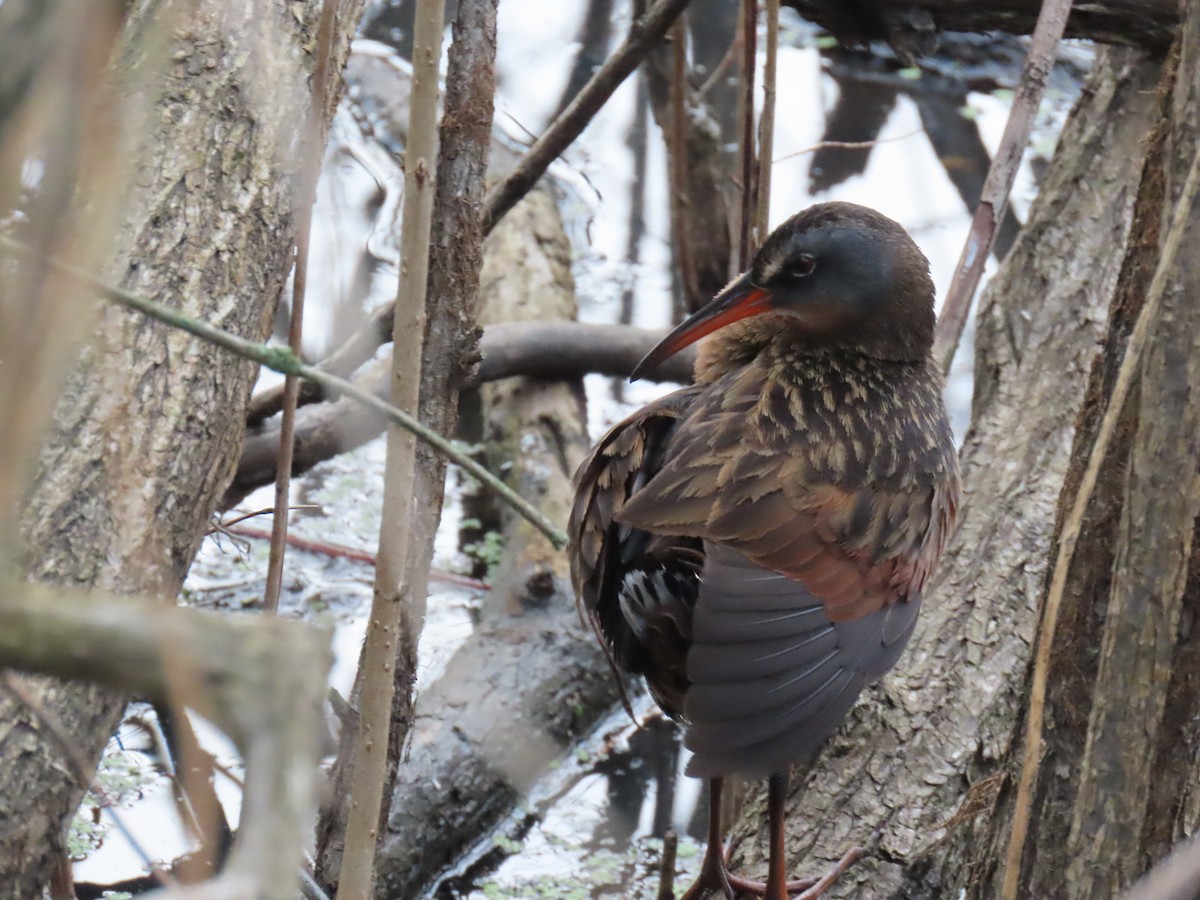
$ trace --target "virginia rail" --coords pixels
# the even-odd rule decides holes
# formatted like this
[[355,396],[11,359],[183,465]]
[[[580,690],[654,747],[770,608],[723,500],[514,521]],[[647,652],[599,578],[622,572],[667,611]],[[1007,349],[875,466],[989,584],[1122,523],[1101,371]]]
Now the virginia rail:
[[[709,842],[700,878],[684,898],[739,891],[784,900],[795,890],[815,898],[830,882],[786,882],[783,814],[790,766],[811,758],[853,705],[862,687],[894,667],[914,627],[925,582],[935,567],[953,522],[960,492],[955,449],[941,395],[942,379],[930,357],[935,319],[928,261],[901,226],[875,211],[848,203],[822,203],[797,214],[769,235],[747,271],[661,341],[634,370],[634,378],[701,337],[693,384],[649,404],[608,431],[580,467],[569,529],[573,579],[579,600],[618,671],[644,676],[652,696],[668,715],[687,724],[688,774],[711,779]],[[720,826],[721,778],[732,773],[769,779],[770,861],[765,885],[733,876],[726,868]]]

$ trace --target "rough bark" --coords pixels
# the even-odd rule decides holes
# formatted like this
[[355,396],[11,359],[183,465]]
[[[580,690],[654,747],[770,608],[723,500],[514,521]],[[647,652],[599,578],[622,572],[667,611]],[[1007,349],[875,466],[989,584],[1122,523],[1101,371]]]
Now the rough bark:
[[[1200,5],[1189,2],[1176,65],[1172,56],[1160,88],[1159,117],[1138,199],[1138,213],[1104,347],[1094,367],[1059,511],[1058,535],[1065,532],[1126,356],[1137,362],[1136,381],[1122,408],[1111,411],[1115,424],[1095,488],[1088,501],[1066,581],[1049,670],[1045,731],[1031,823],[1023,839],[1019,884],[1020,895],[1074,898],[1113,896],[1129,885],[1200,824],[1197,800],[1197,674],[1200,670],[1200,637],[1193,626],[1200,607],[1200,559],[1194,548],[1200,503],[1200,371],[1200,311],[1194,301],[1200,288],[1192,255],[1200,227],[1193,168],[1200,136],[1196,125],[1200,69]],[[1010,839],[1013,817],[1012,791],[998,804],[985,840],[1003,854]],[[976,896],[990,896],[1006,872],[982,864]],[[1130,334],[1144,320],[1148,338],[1141,352]],[[1011,769],[1019,772],[1024,746],[1014,747]],[[1181,241],[1172,233],[1181,206]]]
[[[275,12],[203,2],[178,8],[138,2],[128,11],[117,77],[132,101],[151,103],[139,127],[124,212],[115,232],[117,250],[106,274],[124,288],[159,299],[256,341],[264,338],[288,270],[293,233],[293,197],[310,75],[318,2],[306,2]],[[239,455],[242,413],[257,369],[200,342],[115,309],[104,309],[92,340],[58,404],[29,492],[22,526],[26,572],[32,580],[174,597]],[[61,751],[32,721],[28,710],[0,697],[0,887],[0,896],[39,897],[65,822],[83,793],[60,758]],[[36,700],[60,719],[83,755],[94,763],[116,723],[125,698],[97,687],[37,681]],[[362,3],[342,2],[336,50],[339,70]],[[171,25],[170,43],[159,60],[148,50],[163,20]]]
[[[390,819],[381,849],[380,875],[387,896],[413,896],[487,830],[501,820],[541,773],[605,712],[616,697],[605,659],[575,612],[564,556],[521,520],[514,519],[505,526],[506,547],[485,600],[478,629],[451,660],[444,675],[418,699],[411,753],[397,775]],[[570,479],[589,445],[579,383],[514,379],[487,388],[485,437],[497,462],[508,465],[512,483],[560,525],[565,523],[573,493]],[[489,238],[481,288],[481,318],[574,316],[575,303],[569,268],[569,249],[556,208],[544,192],[533,192],[509,213]]]
[[[982,298],[977,324],[976,383],[973,423],[961,451],[967,494],[958,527],[938,574],[928,590],[917,633],[894,675],[870,692],[789,798],[789,860],[807,870],[836,859],[852,844],[866,845],[872,854],[834,885],[830,897],[952,897],[971,879],[981,815],[993,807],[1000,765],[1013,737],[1058,496],[1067,470],[1071,435],[1121,266],[1152,118],[1158,66],[1129,50],[1103,52],[1059,143],[1059,150],[1021,237]],[[756,791],[738,830],[738,861],[753,871],[764,872],[763,794]]]
[[[902,44],[913,32],[940,31],[978,32],[1001,31],[1019,34],[1031,33],[1041,5],[1040,0],[1006,0],[1002,2],[979,0],[883,0],[869,3],[840,0],[785,0],[785,4],[795,9],[804,17],[821,25],[848,42],[885,38]],[[1091,39],[1098,42],[1137,46],[1161,52],[1169,46],[1179,21],[1178,4],[1172,0],[1101,0],[1101,2],[1077,3],[1067,26],[1066,37]]]
[[[573,495],[571,481],[576,467],[590,445],[587,430],[582,375],[567,379],[515,378],[481,386],[484,453],[492,470],[506,472],[509,483],[525,496],[539,497],[538,505],[554,522],[566,523]],[[489,242],[496,264],[485,266],[478,320],[485,326],[534,320],[575,320],[577,307],[569,266],[570,250],[560,218],[548,193],[530,195],[513,227],[496,232]],[[541,604],[555,593],[571,595],[566,557],[529,523],[494,506],[489,518],[503,522],[504,548],[490,576],[492,585],[487,604],[516,615],[528,603]],[[518,261],[532,238],[544,251],[523,261],[520,278],[512,278],[511,261]]]

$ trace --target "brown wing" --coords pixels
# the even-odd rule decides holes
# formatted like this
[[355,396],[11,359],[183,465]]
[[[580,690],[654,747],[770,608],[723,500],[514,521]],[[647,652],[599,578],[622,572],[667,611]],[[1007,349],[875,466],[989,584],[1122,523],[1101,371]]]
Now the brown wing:
[[664,537],[622,524],[616,520],[629,498],[660,469],[668,440],[700,391],[691,386],[655,401],[612,428],[595,446],[576,474],[576,496],[570,517],[568,553],[578,604],[604,645],[615,671],[645,675],[653,695],[670,715],[680,714],[687,685],[685,670],[691,631],[691,606],[696,598],[701,561],[700,542],[693,538]]
[[[958,493],[955,453],[935,380],[922,370],[824,372],[821,378],[781,379],[757,363],[714,382],[695,398],[686,417],[674,429],[658,472],[614,514],[620,523],[659,534],[696,536],[734,550],[754,564],[799,582],[823,602],[829,620],[851,622],[917,592],[938,558],[953,517]],[[880,404],[852,402],[855,395],[873,395],[880,397]],[[886,385],[871,382],[890,377]]]

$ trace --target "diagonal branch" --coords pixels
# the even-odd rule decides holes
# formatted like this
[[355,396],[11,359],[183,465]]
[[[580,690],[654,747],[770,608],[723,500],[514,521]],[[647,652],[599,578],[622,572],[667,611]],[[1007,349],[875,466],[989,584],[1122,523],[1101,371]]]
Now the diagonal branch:
[[1071,0],[1045,0],[1040,14],[1003,136],[991,166],[961,255],[939,317],[933,353],[943,372],[948,372],[967,320],[972,300],[996,235],[997,225],[1005,211],[1024,151],[1028,144],[1058,44],[1062,37],[1071,7]]
[[504,181],[491,191],[487,199],[483,225],[485,233],[533,187],[549,166],[579,135],[624,80],[664,37],[674,21],[685,9],[690,0],[661,0],[634,22],[624,43],[602,66],[556,120],[534,144]]
[[1044,604],[1035,652],[1023,754],[1005,863],[1003,898],[1014,900],[1018,894],[1022,860],[1041,760],[1047,688],[1059,614],[1086,513],[1131,390],[1135,383],[1153,330],[1159,323],[1159,312],[1170,278],[1174,273],[1188,231],[1195,227],[1192,211],[1200,185],[1200,156],[1195,156],[1192,161],[1163,244],[1160,259],[1128,343],[1082,478],[1070,511],[1061,530],[1058,553]]
[[[539,511],[502,481],[468,456],[456,449],[448,439],[426,427],[413,417],[351,382],[304,363],[288,349],[253,342],[177,312],[148,299],[108,284],[85,271],[61,260],[50,258],[49,263],[53,269],[87,284],[106,299],[142,313],[160,322],[192,334],[246,359],[251,360],[283,374],[293,374],[319,384],[331,393],[345,395],[381,414],[390,422],[408,430],[490,489],[560,548],[566,545],[567,536]],[[0,248],[19,255],[27,255],[32,252],[25,244],[0,236]]]

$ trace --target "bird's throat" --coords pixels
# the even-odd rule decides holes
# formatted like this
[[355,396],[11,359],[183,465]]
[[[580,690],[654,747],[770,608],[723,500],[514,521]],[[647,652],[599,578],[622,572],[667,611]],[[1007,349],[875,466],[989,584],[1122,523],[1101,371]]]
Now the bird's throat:
[[732,323],[704,339],[699,345],[694,372],[695,382],[705,384],[715,382],[729,372],[742,368],[754,360],[759,354],[772,345],[781,346],[801,344],[805,339],[794,317],[780,313],[766,313]]

